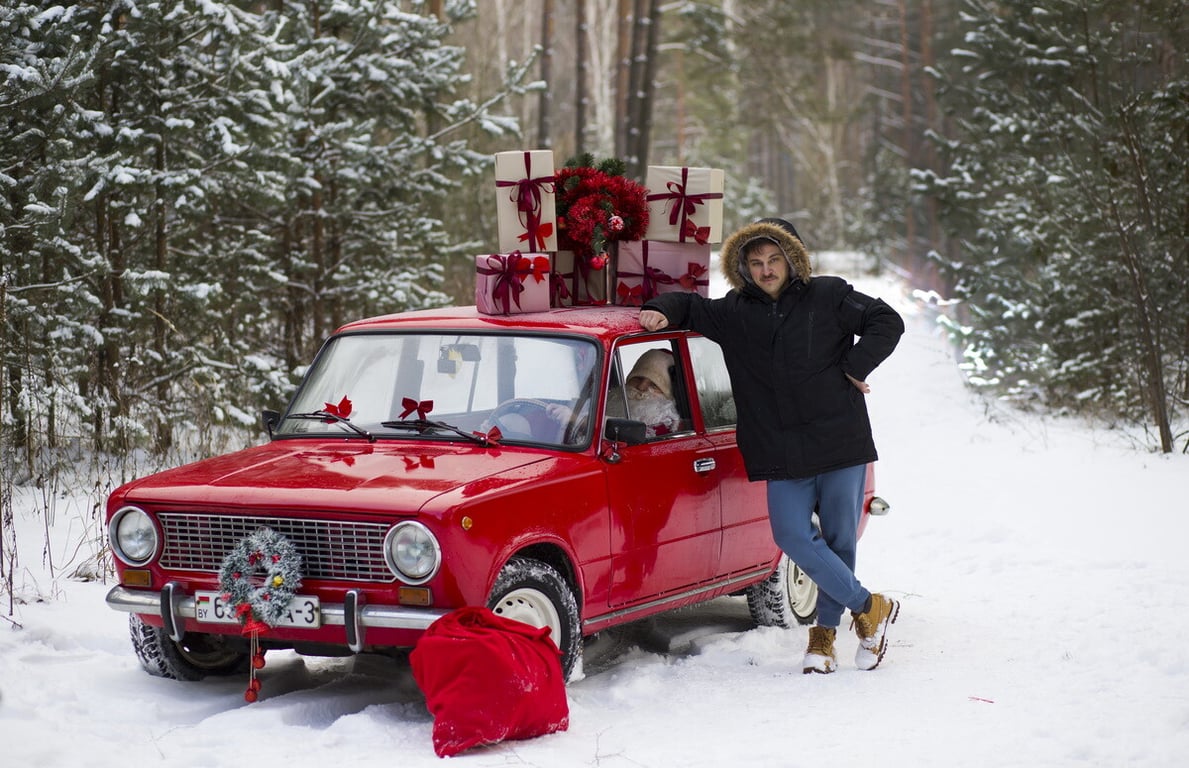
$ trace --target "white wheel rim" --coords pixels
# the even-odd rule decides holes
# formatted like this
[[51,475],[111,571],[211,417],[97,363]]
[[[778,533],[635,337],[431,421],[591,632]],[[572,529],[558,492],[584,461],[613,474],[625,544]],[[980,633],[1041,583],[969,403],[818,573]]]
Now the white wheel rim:
[[499,603],[491,610],[498,615],[536,627],[549,627],[554,642],[560,642],[561,632],[561,620],[556,608],[546,595],[538,590],[530,588],[520,588],[512,591],[500,599]]
[[817,585],[809,579],[799,567],[791,563],[787,573],[787,590],[794,613],[800,616],[806,616],[812,611],[816,601]]

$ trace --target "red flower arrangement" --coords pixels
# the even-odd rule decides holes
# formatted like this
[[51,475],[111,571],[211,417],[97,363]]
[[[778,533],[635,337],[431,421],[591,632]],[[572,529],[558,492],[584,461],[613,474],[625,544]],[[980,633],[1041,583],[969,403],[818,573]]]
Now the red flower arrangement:
[[571,250],[593,269],[600,269],[608,263],[610,242],[622,240],[640,240],[647,228],[649,212],[646,188],[622,175],[623,162],[606,159],[596,167],[590,154],[579,158],[568,161],[564,167],[555,172],[555,184],[559,245],[563,250]]

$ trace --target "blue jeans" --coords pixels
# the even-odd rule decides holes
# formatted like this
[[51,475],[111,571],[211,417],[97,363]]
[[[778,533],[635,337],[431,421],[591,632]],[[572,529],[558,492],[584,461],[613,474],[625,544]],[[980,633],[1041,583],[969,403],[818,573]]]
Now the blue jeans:
[[[866,474],[865,464],[818,475],[807,479],[767,481],[767,490],[769,518],[775,542],[819,587],[817,624],[824,627],[838,627],[844,608],[861,612],[870,594],[854,576],[859,518],[861,514]],[[818,509],[820,534],[811,521],[816,505]]]

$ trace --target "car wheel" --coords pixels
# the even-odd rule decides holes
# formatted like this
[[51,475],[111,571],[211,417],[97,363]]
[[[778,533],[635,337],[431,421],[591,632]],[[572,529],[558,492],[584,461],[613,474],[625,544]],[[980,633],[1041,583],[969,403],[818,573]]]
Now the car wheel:
[[749,610],[753,619],[758,625],[790,628],[798,624],[804,625],[813,623],[817,615],[818,587],[802,570],[785,555],[781,554],[777,567],[767,579],[752,586],[746,592]]
[[246,672],[248,667],[248,653],[229,647],[224,636],[201,634],[186,634],[181,644],[174,642],[163,629],[149,625],[135,615],[129,617],[129,629],[133,647],[142,666],[148,673],[155,676],[184,681],[196,681],[208,676],[223,676]]
[[552,638],[562,653],[561,663],[564,679],[568,680],[582,652],[582,637],[577,603],[572,590],[564,578],[552,566],[540,561],[518,557],[510,560],[500,572],[491,591],[487,605],[495,614],[537,627],[549,627]]

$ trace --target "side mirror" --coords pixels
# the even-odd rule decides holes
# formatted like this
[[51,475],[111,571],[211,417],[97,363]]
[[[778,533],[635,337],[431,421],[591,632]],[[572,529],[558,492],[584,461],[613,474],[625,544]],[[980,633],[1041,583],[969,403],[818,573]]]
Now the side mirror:
[[604,434],[605,439],[615,442],[619,442],[629,445],[637,445],[645,442],[647,435],[645,422],[622,418],[609,418],[606,423]]
[[280,413],[274,410],[264,409],[261,413],[261,421],[271,440],[273,436],[273,431],[280,421]]

